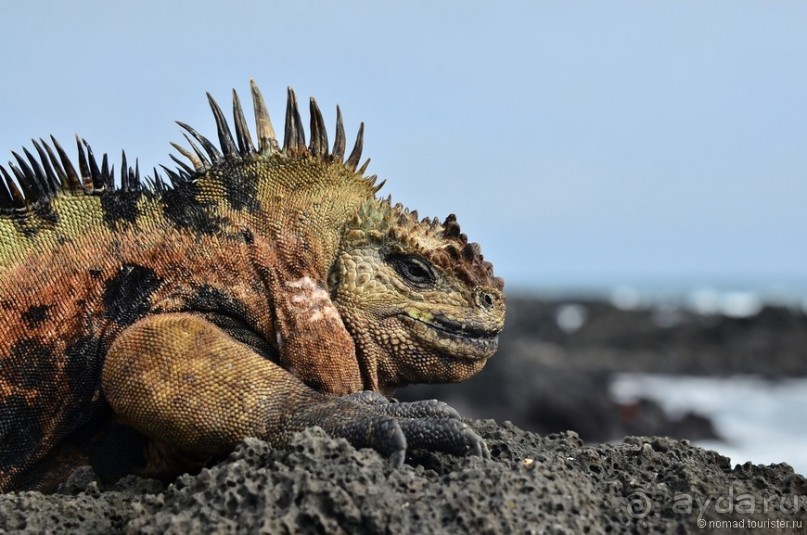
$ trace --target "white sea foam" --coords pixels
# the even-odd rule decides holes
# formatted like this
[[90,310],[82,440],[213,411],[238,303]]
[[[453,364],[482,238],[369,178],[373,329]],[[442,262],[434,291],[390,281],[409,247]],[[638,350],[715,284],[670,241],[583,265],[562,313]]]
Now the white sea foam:
[[695,411],[711,419],[719,435],[724,438],[726,442],[710,441],[696,442],[701,446],[715,450],[731,458],[732,463],[752,462],[757,464],[788,463],[800,474],[807,474],[807,410],[807,379],[789,379],[770,381],[752,376],[739,376],[728,378],[718,378],[625,373],[617,375],[611,385],[611,394],[617,402],[630,402],[642,397],[656,401],[672,416],[679,416],[688,411]]
[[759,312],[763,305],[763,300],[757,293],[750,291],[720,291],[713,288],[706,287],[691,291],[687,297],[687,303],[694,312],[704,314],[721,314],[732,317],[749,317]]
[[584,306],[576,304],[564,304],[559,307],[556,313],[556,322],[560,329],[567,333],[572,333],[580,329],[586,322],[588,318],[588,312]]

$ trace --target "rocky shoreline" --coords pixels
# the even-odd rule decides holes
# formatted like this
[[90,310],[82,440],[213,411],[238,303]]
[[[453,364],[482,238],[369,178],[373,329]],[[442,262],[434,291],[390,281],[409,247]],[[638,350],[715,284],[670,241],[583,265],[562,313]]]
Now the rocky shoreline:
[[683,441],[654,437],[630,437],[618,444],[586,445],[573,431],[543,436],[490,421],[468,421],[486,438],[493,457],[489,460],[416,452],[402,469],[396,470],[374,450],[356,450],[344,440],[331,438],[317,428],[298,434],[289,449],[275,450],[258,439],[246,439],[228,459],[193,476],[186,474],[164,489],[159,482],[129,477],[104,490],[88,470],[79,470],[58,494],[12,493],[0,496],[0,531],[40,533],[225,533],[248,532],[281,533],[681,533],[705,527],[710,531],[738,523],[759,528],[757,532],[803,532],[798,523],[807,521],[807,481],[785,464],[766,467],[747,464],[731,468],[726,458]]
[[[620,406],[609,397],[608,386],[613,374],[622,371],[717,374],[754,373],[771,378],[807,374],[807,319],[803,312],[769,307],[750,318],[703,317],[683,311],[621,310],[602,302],[511,299],[508,323],[499,352],[480,376],[460,385],[427,385],[401,390],[402,399],[440,398],[467,416],[496,418],[467,420],[489,443],[491,460],[412,451],[405,467],[397,470],[373,450],[359,450],[314,428],[298,435],[289,449],[275,450],[257,439],[245,440],[229,458],[194,475],[185,475],[168,485],[131,476],[104,488],[88,468],[80,469],[52,496],[32,492],[0,494],[0,532],[161,533],[604,533],[639,533],[726,532],[742,528],[762,533],[803,533],[807,514],[807,480],[785,464],[730,466],[728,458],[674,438],[624,435],[664,435],[697,439],[714,435],[709,421],[694,413],[673,421],[651,402],[642,399],[633,406]],[[566,309],[585,316],[573,330],[560,320]]]

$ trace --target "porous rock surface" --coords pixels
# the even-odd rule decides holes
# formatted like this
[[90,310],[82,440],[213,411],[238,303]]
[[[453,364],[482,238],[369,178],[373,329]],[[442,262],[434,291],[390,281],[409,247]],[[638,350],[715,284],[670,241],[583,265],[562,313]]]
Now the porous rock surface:
[[[574,432],[541,436],[489,420],[468,421],[486,438],[493,457],[489,460],[418,452],[398,471],[374,451],[353,449],[345,440],[331,438],[317,428],[298,434],[289,449],[278,450],[257,439],[247,439],[226,460],[195,475],[184,475],[168,486],[131,476],[103,489],[89,469],[79,469],[57,495],[29,492],[0,495],[0,528],[3,532],[162,533],[589,533],[660,533],[701,532],[698,522],[785,520],[807,522],[807,481],[785,464],[766,467],[748,464],[732,468],[725,457],[680,441],[664,438],[630,437],[620,444],[585,445]],[[749,510],[749,495],[756,506]]]

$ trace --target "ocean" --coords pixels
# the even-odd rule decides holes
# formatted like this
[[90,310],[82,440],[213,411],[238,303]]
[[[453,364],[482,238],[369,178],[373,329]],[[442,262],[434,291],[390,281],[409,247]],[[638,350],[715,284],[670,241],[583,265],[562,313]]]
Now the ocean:
[[733,464],[741,464],[747,461],[757,464],[788,463],[800,475],[807,475],[807,378],[784,379],[773,381],[754,376],[739,376],[724,378],[681,376],[633,373],[617,374],[611,385],[611,394],[617,402],[631,402],[641,397],[657,401],[673,418],[689,411],[697,412],[711,419],[717,432],[725,441],[694,441],[698,446],[714,450],[730,458]]

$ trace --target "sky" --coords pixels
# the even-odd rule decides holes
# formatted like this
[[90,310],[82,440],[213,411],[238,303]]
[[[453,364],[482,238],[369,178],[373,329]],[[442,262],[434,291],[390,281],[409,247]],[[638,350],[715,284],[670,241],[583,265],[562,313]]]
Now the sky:
[[276,126],[283,124],[285,86],[293,86],[302,102],[315,95],[332,130],[339,103],[349,132],[366,122],[365,155],[373,159],[368,171],[388,180],[382,192],[429,217],[456,213],[464,231],[479,244],[511,290],[607,287],[616,285],[729,286],[807,288],[807,3],[800,1],[578,1],[480,2],[472,1],[212,2],[198,0],[169,2],[43,1],[1,3],[0,162],[33,139],[53,134],[66,146],[78,132],[100,152],[139,158],[142,168],[171,163],[169,142],[183,140],[173,120],[182,120],[214,138],[214,123],[204,96],[207,90],[228,108],[233,87],[248,101],[250,77],[260,84]]

